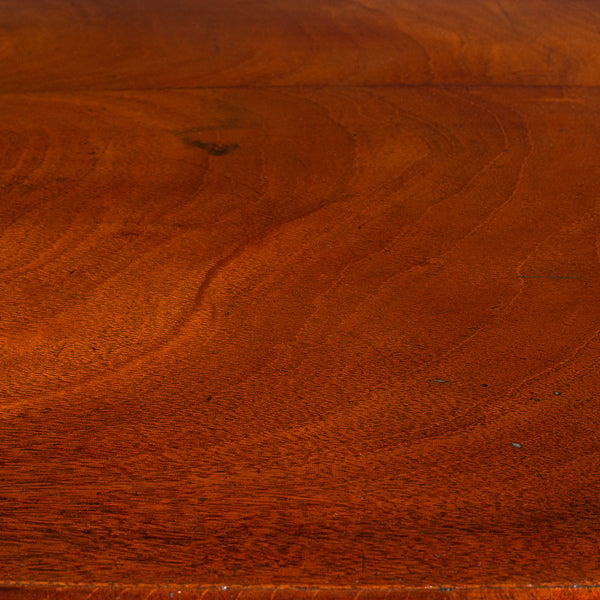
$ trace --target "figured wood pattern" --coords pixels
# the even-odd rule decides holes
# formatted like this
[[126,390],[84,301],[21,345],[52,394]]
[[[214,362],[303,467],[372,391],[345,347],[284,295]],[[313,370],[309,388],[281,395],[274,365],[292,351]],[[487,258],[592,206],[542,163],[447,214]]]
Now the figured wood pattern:
[[600,292],[598,205],[600,182],[600,20],[595,2],[305,2],[11,1],[0,2],[0,22],[8,24],[0,46],[0,361],[0,576],[8,598],[103,597],[128,597],[164,597],[173,582],[197,597],[272,597],[465,597],[594,597],[600,573],[600,381]]
[[207,0],[19,0],[1,0],[0,23],[7,24],[1,41],[0,91],[66,91],[96,89],[149,89],[183,87],[256,86],[482,84],[539,86],[552,85],[598,86],[600,63],[600,16],[596,0],[458,0],[423,0]]

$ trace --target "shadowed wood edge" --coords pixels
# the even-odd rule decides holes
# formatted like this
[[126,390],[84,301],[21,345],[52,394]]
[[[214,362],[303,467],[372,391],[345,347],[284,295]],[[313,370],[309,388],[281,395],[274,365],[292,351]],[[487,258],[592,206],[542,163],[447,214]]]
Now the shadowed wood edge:
[[597,600],[600,596],[600,584],[596,583],[564,585],[553,584],[530,586],[522,585],[449,587],[439,586],[415,587],[393,586],[338,586],[250,585],[176,585],[172,584],[160,585],[83,584],[9,582],[0,582],[0,598],[28,600],[44,598],[85,599],[144,599],[163,600],[197,598],[219,600],[269,599],[274,600],[288,598],[379,600],[409,599],[414,600],[482,600],[490,598],[513,600],[537,599],[544,600],[566,600],[570,598],[581,600]]

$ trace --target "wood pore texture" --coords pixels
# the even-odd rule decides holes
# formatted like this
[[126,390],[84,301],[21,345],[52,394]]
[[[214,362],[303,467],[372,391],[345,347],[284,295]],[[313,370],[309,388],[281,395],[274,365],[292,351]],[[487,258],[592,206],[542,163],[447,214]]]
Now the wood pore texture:
[[396,598],[466,600],[532,597],[597,600],[600,577],[600,3],[588,0],[0,0],[0,581],[5,598],[229,598]]

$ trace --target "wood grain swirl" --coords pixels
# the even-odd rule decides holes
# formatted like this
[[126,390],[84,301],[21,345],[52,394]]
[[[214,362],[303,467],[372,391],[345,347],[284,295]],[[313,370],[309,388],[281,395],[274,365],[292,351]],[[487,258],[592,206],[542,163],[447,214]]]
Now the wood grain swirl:
[[454,3],[444,0],[261,0],[105,0],[1,0],[0,21],[4,26],[0,44],[0,92],[110,89],[236,86],[484,84],[519,85],[598,85],[600,64],[600,11],[596,0],[462,0]]
[[600,380],[600,227],[600,16],[595,2],[390,1],[252,2],[3,0],[0,11],[0,223],[0,578],[6,598],[162,598],[185,585],[185,595],[206,598],[450,598],[595,598],[600,574]]

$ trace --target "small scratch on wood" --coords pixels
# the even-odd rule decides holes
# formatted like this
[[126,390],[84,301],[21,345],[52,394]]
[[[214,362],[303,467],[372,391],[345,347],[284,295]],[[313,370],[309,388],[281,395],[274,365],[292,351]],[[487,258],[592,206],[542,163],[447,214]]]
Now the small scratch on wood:
[[100,588],[96,587],[86,596],[85,600],[89,600],[95,594],[100,590],[98,589]]
[[496,4],[498,8],[512,29],[516,34],[517,30],[517,29],[514,22],[512,18],[506,10],[499,0],[496,0]]

